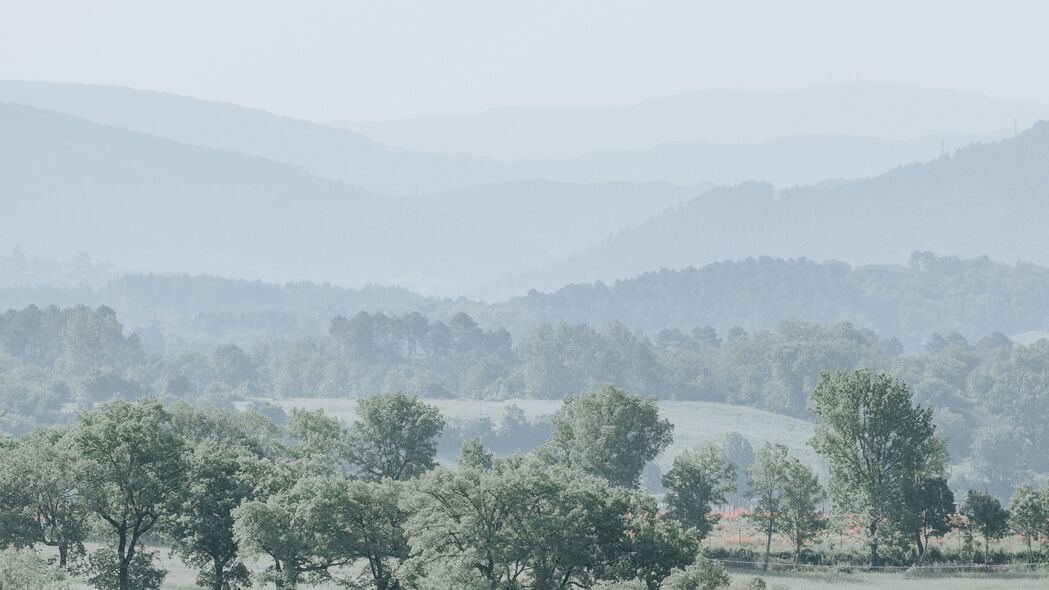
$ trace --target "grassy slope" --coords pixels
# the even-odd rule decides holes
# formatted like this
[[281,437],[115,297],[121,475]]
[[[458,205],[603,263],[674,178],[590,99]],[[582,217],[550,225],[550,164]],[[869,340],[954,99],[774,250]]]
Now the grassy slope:
[[[815,466],[822,466],[821,462],[807,443],[812,434],[812,425],[801,420],[755,409],[718,403],[699,402],[659,401],[661,414],[671,420],[675,427],[673,446],[656,461],[662,470],[668,469],[673,458],[685,448],[706,442],[721,442],[730,432],[738,432],[747,438],[755,448],[767,441],[785,444],[797,456]],[[427,399],[427,403],[435,405],[448,420],[470,420],[485,416],[499,422],[507,404],[517,404],[531,418],[550,416],[560,407],[562,401],[529,399],[494,401]],[[343,399],[284,399],[271,401],[287,410],[292,408],[321,409],[351,423],[356,417],[355,411],[356,401]]]

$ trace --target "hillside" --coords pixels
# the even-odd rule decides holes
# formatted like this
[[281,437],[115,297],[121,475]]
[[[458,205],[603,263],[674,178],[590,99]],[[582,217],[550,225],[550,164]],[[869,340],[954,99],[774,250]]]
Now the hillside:
[[373,191],[410,194],[505,180],[509,179],[494,161],[464,156],[430,154],[389,146],[356,133],[234,105],[157,92],[109,86],[0,80],[0,102],[17,103],[66,114],[103,124],[197,145],[242,153],[291,164],[318,176],[360,186]]
[[981,259],[964,260],[919,253],[906,265],[851,266],[843,263],[759,258],[674,271],[664,270],[613,283],[574,284],[549,293],[535,292],[495,305],[460,299],[424,298],[403,289],[372,287],[358,290],[308,283],[279,285],[202,276],[127,276],[110,282],[104,289],[0,288],[0,310],[36,305],[107,305],[115,309],[131,329],[157,327],[167,336],[188,346],[208,348],[218,341],[254,342],[267,339],[275,331],[294,336],[327,334],[329,320],[336,315],[351,317],[362,311],[401,314],[416,312],[435,319],[446,319],[463,310],[489,328],[505,327],[518,339],[539,323],[564,321],[602,326],[615,320],[653,336],[665,328],[715,327],[722,336],[737,325],[749,331],[770,329],[787,320],[802,320],[825,324],[848,321],[887,337],[897,337],[908,349],[918,349],[932,333],[958,332],[974,340],[997,330],[1013,335],[1049,331],[1049,268],[1027,264],[1009,265]]
[[918,249],[969,257],[986,255],[997,260],[1049,264],[1049,253],[1042,244],[1049,216],[1049,123],[1041,123],[1026,132],[1000,142],[974,145],[930,162],[905,166],[871,179],[796,188],[777,193],[768,184],[752,183],[710,190],[685,205],[622,232],[579,256],[572,257],[539,273],[524,274],[492,286],[503,293],[519,292],[528,288],[543,290],[574,282],[623,278],[660,268],[681,268],[762,255],[840,260],[857,264],[901,262]]
[[202,273],[275,282],[313,280],[360,286],[371,283],[399,284],[427,292],[453,292],[506,265],[527,265],[530,254],[520,245],[467,221],[415,204],[374,196],[359,189],[313,176],[291,166],[258,158],[174,142],[17,105],[0,105],[0,196],[6,213],[0,218],[0,236],[41,258],[66,259],[83,250],[134,270]]
[[696,196],[706,190],[706,186],[683,187],[663,182],[633,183],[582,183],[535,180],[473,187],[417,197],[413,201],[490,227],[502,235],[529,243],[535,252],[540,252],[554,260],[579,252],[599,243],[619,230],[655,216]]
[[878,175],[904,164],[927,161],[978,141],[998,140],[1006,136],[1005,132],[942,133],[911,139],[901,139],[839,135],[795,135],[757,143],[722,144],[692,141],[667,142],[651,148],[601,150],[573,158],[528,160],[515,163],[517,168],[537,177],[573,182],[615,181],[624,182],[645,182],[664,181],[682,185],[703,183],[736,184],[747,181],[765,181],[779,188],[820,183],[826,179],[863,178]]
[[669,141],[703,141],[726,144],[762,142],[802,134],[824,134],[909,139],[949,131],[976,133],[1013,128],[1014,122],[1023,129],[1039,119],[1049,118],[1049,105],[993,98],[945,90],[881,83],[848,83],[766,94],[727,90],[709,90],[643,102],[622,107],[563,110],[504,109],[471,115],[375,122],[342,122],[338,124],[389,144],[435,152],[476,154],[506,159],[577,157],[596,150],[650,148]]

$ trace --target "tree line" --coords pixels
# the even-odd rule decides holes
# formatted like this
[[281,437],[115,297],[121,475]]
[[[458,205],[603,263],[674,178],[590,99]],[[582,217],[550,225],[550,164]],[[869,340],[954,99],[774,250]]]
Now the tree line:
[[[705,445],[681,452],[663,478],[664,503],[638,488],[643,467],[671,444],[673,426],[659,414],[656,402],[609,386],[567,399],[554,417],[550,438],[532,453],[497,456],[474,438],[463,444],[455,465],[438,465],[435,446],[445,423],[436,409],[411,395],[385,393],[360,400],[355,423],[347,425],[319,411],[293,410],[284,429],[256,412],[237,413],[151,399],[117,400],[81,413],[73,425],[37,429],[17,439],[4,439],[0,470],[0,545],[55,547],[58,571],[75,572],[99,590],[160,588],[166,575],[149,547],[166,542],[181,559],[199,571],[198,585],[217,590],[243,588],[262,580],[284,590],[331,579],[351,587],[384,590],[546,590],[576,588],[696,589],[728,586],[727,572],[703,544],[720,518],[715,511],[737,484],[736,467],[719,446]],[[906,383],[885,374],[845,370],[822,373],[812,395],[817,429],[811,445],[829,461],[827,488],[813,471],[775,443],[761,447],[745,476],[753,507],[748,517],[767,538],[764,561],[768,565],[773,535],[789,540],[797,562],[828,525],[820,503],[829,495],[835,515],[859,529],[869,549],[867,563],[878,566],[887,547],[917,564],[929,558],[929,540],[959,525],[983,539],[986,564],[991,543],[1012,529],[1027,541],[1027,559],[1035,560],[1035,544],[1049,536],[1049,489],[1019,486],[1008,510],[989,494],[971,490],[958,511],[946,482],[947,452],[928,408],[916,404]],[[96,539],[100,547],[87,555],[83,542]]]
[[998,332],[972,342],[959,334],[931,335],[920,353],[906,353],[897,341],[845,323],[828,326],[792,320],[764,332],[665,329],[652,338],[616,323],[605,326],[541,324],[516,342],[505,329],[486,329],[463,312],[444,322],[415,314],[395,316],[364,313],[330,320],[328,336],[263,342],[246,349],[234,343],[221,344],[209,352],[173,351],[162,355],[150,352],[138,334],[127,335],[115,313],[107,307],[29,308],[0,314],[0,430],[15,434],[68,420],[70,407],[85,409],[114,398],[134,399],[152,391],[165,400],[225,404],[256,397],[359,397],[375,391],[400,391],[426,398],[559,398],[607,383],[661,399],[713,401],[755,407],[809,420],[810,397],[822,369],[871,367],[908,381],[920,403],[937,409],[936,422],[956,463],[966,466],[953,474],[955,485],[985,488],[1005,500],[1017,484],[1049,473],[1049,459],[1043,451],[1049,428],[1041,417],[1049,413],[1049,341],[1020,346]]

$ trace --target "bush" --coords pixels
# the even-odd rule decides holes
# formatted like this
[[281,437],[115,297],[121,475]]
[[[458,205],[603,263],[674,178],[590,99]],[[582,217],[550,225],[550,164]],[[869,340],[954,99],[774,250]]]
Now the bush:
[[[113,549],[99,549],[89,555],[85,573],[88,583],[99,590],[118,590],[119,564],[118,554]],[[156,552],[138,551],[131,563],[129,574],[130,587],[135,590],[159,590],[162,586],[167,572],[155,566]]]
[[713,590],[728,587],[731,582],[724,566],[720,563],[700,556],[695,563],[682,570],[674,570],[664,581],[662,586],[663,590]]
[[59,568],[46,560],[33,550],[27,549],[18,550],[12,549],[0,551],[0,589],[15,588],[19,590],[68,590],[72,587],[67,575]]

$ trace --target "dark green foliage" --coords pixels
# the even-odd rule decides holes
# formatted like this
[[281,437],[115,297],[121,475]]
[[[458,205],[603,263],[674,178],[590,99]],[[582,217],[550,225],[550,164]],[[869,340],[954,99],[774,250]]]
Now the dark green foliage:
[[811,445],[829,461],[831,494],[837,509],[853,514],[860,519],[870,550],[870,565],[879,565],[879,534],[913,508],[908,500],[913,484],[922,473],[944,470],[945,464],[930,468],[930,463],[943,452],[935,436],[931,410],[913,405],[911,392],[904,382],[887,375],[861,371],[823,372],[813,395],[813,410],[817,417],[816,433]]
[[990,541],[1000,539],[1009,531],[1009,514],[998,499],[987,493],[974,490],[970,490],[961,509],[962,515],[966,517],[970,530],[978,533],[984,539],[984,564],[989,563],[990,549]]
[[736,466],[729,461],[720,447],[710,444],[687,450],[675,457],[672,467],[661,480],[666,492],[665,500],[671,514],[701,540],[707,536],[721,517],[712,511],[718,506],[725,504],[727,494],[735,490]]

